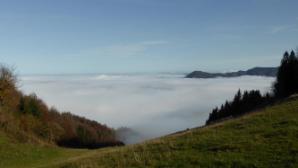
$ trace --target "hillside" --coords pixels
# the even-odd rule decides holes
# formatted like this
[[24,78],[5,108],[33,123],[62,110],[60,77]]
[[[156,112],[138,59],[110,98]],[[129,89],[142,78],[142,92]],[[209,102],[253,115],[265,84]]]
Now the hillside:
[[49,108],[44,101],[39,98],[34,94],[27,95],[18,89],[18,80],[12,69],[2,65],[0,65],[0,130],[6,134],[9,135],[19,142],[30,142],[74,148],[89,148],[91,149],[109,146],[114,146],[123,145],[123,143],[117,140],[115,130],[105,125],[89,119],[72,114],[69,112],[63,112],[59,111],[53,107]]
[[225,77],[236,77],[248,75],[251,76],[262,76],[275,77],[277,73],[278,68],[272,67],[257,67],[244,71],[233,72],[223,73],[212,73],[201,71],[194,71],[186,76],[186,78],[208,78]]
[[0,167],[49,167],[69,168],[88,167],[92,168],[101,167],[298,167],[298,97],[290,99],[272,107],[237,118],[220,123],[205,127],[192,129],[187,131],[152,140],[139,144],[122,147],[113,147],[96,150],[77,150],[52,147],[43,147],[26,144],[14,143],[5,134],[0,134]]

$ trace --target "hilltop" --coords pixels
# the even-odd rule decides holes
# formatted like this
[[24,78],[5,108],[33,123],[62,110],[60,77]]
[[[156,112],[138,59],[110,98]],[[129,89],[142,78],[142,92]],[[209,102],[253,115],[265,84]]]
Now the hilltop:
[[113,147],[96,150],[80,150],[52,147],[43,147],[39,145],[16,143],[2,133],[0,135],[0,167],[44,167],[69,168],[88,167],[92,168],[103,167],[298,167],[298,97],[292,97],[280,102],[273,106],[233,119],[200,128],[196,128],[137,144],[123,147]]
[[194,71],[186,76],[186,78],[208,78],[225,77],[236,77],[248,75],[249,76],[260,76],[275,77],[277,73],[278,69],[279,68],[273,67],[256,67],[245,71],[232,72],[224,73],[212,73],[201,71]]

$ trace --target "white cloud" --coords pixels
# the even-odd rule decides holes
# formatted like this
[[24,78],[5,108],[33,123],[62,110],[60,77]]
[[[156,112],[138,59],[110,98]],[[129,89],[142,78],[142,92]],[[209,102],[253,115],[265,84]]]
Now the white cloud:
[[132,43],[118,44],[107,46],[103,46],[88,50],[89,51],[82,51],[84,52],[80,55],[91,55],[98,56],[117,57],[124,57],[124,58],[128,57],[132,57],[141,56],[150,48],[161,45],[164,45],[168,43],[167,41],[160,40],[157,40],[153,41],[144,41],[136,43]]
[[271,34],[275,34],[286,30],[289,29],[290,26],[276,26],[272,27],[270,32]]
[[298,26],[296,25],[280,25],[278,26],[274,26],[270,28],[272,29],[268,32],[271,34],[276,34],[289,31],[291,32],[296,31],[298,30]]
[[121,45],[116,45],[104,47],[99,49],[97,54],[100,55],[108,56],[125,57],[137,56],[141,54],[146,50],[146,46],[139,44],[123,44]]
[[141,42],[141,44],[146,45],[156,45],[167,44],[168,42],[169,41],[158,40],[156,41],[145,41]]
[[22,88],[26,93],[35,92],[51,106],[54,106],[63,111],[67,111],[93,119],[113,127],[127,126],[145,134],[145,138],[150,138],[197,126],[204,124],[212,108],[223,103],[226,99],[230,99],[239,88],[244,89],[260,89],[263,91],[269,90],[273,78],[253,77],[244,77],[224,79],[223,78],[211,79],[186,79],[179,75],[90,75],[88,76],[30,76],[22,77]]

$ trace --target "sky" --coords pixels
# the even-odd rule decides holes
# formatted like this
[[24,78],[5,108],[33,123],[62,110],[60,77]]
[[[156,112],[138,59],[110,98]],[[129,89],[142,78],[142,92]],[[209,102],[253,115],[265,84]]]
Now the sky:
[[0,0],[0,62],[14,66],[19,74],[51,74],[74,73],[109,73],[170,72],[188,72],[193,70],[224,71],[247,69],[256,66],[277,66],[284,51],[294,49],[298,46],[298,0],[292,0],[155,0],[17,0]]

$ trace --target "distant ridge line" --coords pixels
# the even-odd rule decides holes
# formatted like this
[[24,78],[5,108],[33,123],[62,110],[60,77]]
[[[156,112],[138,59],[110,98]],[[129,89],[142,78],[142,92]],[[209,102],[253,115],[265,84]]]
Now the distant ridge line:
[[236,77],[248,75],[249,76],[261,76],[270,77],[274,77],[276,76],[278,71],[278,67],[256,67],[249,69],[246,71],[242,71],[223,73],[212,73],[201,71],[194,71],[190,73],[185,76],[187,78],[210,78],[225,77],[227,78],[232,77]]

